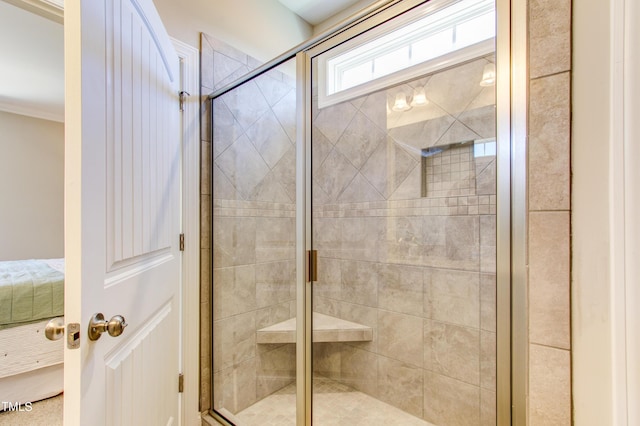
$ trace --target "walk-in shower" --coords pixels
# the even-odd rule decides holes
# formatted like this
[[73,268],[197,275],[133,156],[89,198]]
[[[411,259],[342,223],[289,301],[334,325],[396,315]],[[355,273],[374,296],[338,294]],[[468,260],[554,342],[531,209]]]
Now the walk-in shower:
[[237,425],[495,425],[497,421],[497,374],[509,374],[508,365],[497,372],[497,342],[510,336],[499,336],[496,324],[509,318],[499,318],[497,274],[505,247],[497,236],[503,220],[497,208],[509,190],[509,177],[500,179],[502,167],[509,162],[497,124],[496,67],[496,13],[493,0],[435,0],[428,2],[393,2],[371,18],[303,47],[296,57],[212,95],[212,356],[212,406],[219,418]]

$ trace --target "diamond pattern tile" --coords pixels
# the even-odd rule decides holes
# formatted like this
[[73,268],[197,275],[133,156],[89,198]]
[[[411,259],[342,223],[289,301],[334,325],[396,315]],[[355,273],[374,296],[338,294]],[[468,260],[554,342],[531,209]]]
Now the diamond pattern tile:
[[386,140],[386,134],[381,131],[362,113],[358,112],[345,130],[335,146],[356,168],[360,169],[376,148]]
[[223,99],[231,112],[242,128],[246,130],[262,116],[266,112],[269,107],[264,97],[258,88],[255,82],[251,81],[223,95]]
[[357,111],[355,107],[347,102],[328,107],[320,110],[317,118],[313,121],[313,125],[325,135],[332,144],[335,144],[338,140],[353,118]]
[[279,102],[292,88],[287,82],[283,81],[283,74],[276,69],[261,75],[254,80],[270,106],[272,106]]
[[216,163],[222,172],[226,175],[230,182],[242,195],[245,200],[253,192],[263,179],[269,172],[269,168],[248,138],[246,136],[242,136],[217,159]]
[[378,192],[384,195],[385,199],[389,197],[405,179],[418,162],[413,158],[403,149],[390,138],[390,141],[379,145],[362,169],[362,173]]
[[357,172],[357,170],[337,149],[333,149],[315,175],[316,183],[327,193],[331,200],[335,200],[351,181]]
[[247,130],[246,134],[269,167],[272,168],[276,165],[291,146],[291,144],[287,135],[271,110],[270,109],[261,117]]

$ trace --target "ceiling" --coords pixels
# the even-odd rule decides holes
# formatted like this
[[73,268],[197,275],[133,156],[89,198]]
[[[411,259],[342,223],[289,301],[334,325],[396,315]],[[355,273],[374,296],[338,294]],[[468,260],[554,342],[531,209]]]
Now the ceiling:
[[279,2],[302,18],[310,24],[315,26],[324,21],[328,18],[345,9],[359,2],[361,0],[278,0]]
[[64,70],[63,47],[63,25],[0,0],[0,73],[0,110],[8,111],[63,122],[64,114]]

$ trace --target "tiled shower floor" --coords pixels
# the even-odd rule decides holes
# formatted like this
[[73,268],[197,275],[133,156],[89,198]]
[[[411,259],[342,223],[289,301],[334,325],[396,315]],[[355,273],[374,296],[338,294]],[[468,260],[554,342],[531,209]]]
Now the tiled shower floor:
[[[399,409],[330,379],[319,377],[315,377],[313,386],[314,390],[313,404],[314,410],[313,424],[323,426],[357,425],[370,426],[433,426],[432,424],[411,415]],[[234,416],[237,426],[295,426],[295,384],[292,384],[238,413]]]

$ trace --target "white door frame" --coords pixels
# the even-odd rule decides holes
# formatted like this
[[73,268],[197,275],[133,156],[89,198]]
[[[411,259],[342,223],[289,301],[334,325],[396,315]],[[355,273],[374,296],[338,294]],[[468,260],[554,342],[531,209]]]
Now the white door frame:
[[638,187],[640,183],[640,153],[638,145],[640,126],[637,119],[640,108],[640,86],[636,80],[640,67],[640,29],[635,24],[640,17],[640,8],[635,0],[606,0],[595,5],[574,1],[573,18],[573,88],[572,159],[573,170],[572,205],[573,262],[572,273],[572,356],[574,423],[588,425],[612,424],[619,425],[636,425],[640,419],[640,371],[637,362],[640,352],[640,317],[638,313],[640,269],[637,261],[640,251],[640,231],[637,220],[640,210]]
[[200,240],[200,209],[199,205],[200,195],[200,162],[199,79],[199,49],[175,39],[171,39],[181,61],[181,89],[191,95],[185,98],[182,120],[182,133],[183,137],[182,150],[182,233],[186,236],[182,260],[182,300],[181,349],[180,359],[181,371],[184,376],[184,389],[180,399],[181,422],[183,426],[197,426],[201,424],[199,405],[199,351],[200,331],[199,322]]

